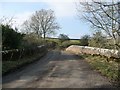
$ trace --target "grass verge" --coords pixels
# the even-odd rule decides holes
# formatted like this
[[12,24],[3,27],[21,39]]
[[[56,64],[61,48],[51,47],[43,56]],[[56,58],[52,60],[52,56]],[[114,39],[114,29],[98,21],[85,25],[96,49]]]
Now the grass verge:
[[118,84],[119,76],[120,78],[119,73],[119,68],[120,70],[119,66],[120,62],[117,61],[120,61],[120,60],[116,59],[110,59],[108,60],[107,58],[99,56],[86,55],[82,55],[83,59],[84,57],[88,63],[91,63],[89,64],[103,75],[108,77],[110,80],[114,82],[114,84]]
[[16,70],[22,68],[20,67],[26,66],[26,65],[38,60],[47,53],[45,52],[41,54],[37,54],[27,57],[17,60],[13,61],[3,61],[2,64],[2,75],[5,75]]

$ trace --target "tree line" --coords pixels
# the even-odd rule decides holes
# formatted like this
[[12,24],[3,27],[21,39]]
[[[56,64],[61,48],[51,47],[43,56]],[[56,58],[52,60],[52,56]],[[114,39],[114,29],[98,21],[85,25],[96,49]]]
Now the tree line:
[[5,19],[7,18],[2,18],[0,21],[0,26],[2,33],[2,49],[4,50],[20,48],[27,47],[33,45],[39,45],[44,43],[42,42],[44,42],[47,35],[55,34],[58,29],[60,29],[60,27],[56,21],[56,18],[53,10],[49,9],[49,10],[42,9],[40,10],[35,12],[29,19],[24,22],[21,26],[22,27],[21,32],[20,31],[19,33],[17,28],[12,28],[12,18],[8,20]]

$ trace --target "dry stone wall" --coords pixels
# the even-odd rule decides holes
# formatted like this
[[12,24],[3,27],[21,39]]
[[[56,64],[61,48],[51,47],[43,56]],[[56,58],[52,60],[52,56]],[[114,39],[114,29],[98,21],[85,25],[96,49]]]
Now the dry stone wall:
[[30,48],[20,49],[9,50],[3,51],[0,52],[2,55],[2,61],[8,61],[15,60],[19,60],[20,58],[24,58],[28,56],[34,55],[35,54],[39,54],[37,53],[41,54],[46,53],[47,49],[46,46],[43,45],[39,46]]
[[108,49],[98,48],[94,47],[82,46],[74,45],[69,46],[66,50],[67,51],[74,52],[72,53],[79,54],[84,54],[97,55],[105,56],[109,58],[112,58],[110,57],[115,58],[120,58],[120,52],[118,50]]

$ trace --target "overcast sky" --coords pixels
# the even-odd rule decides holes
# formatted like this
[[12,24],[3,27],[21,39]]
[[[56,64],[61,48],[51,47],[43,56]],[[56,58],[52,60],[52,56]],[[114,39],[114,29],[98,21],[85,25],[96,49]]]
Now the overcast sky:
[[[79,19],[77,16],[76,3],[78,3],[78,1],[78,0],[2,0],[0,2],[0,18],[4,16],[10,18],[10,17],[14,17],[14,20],[17,22],[14,22],[14,26],[15,26],[19,28],[20,28],[20,25],[27,19],[36,11],[43,9],[50,9],[54,10],[57,20],[57,21],[61,27],[61,28],[58,32],[58,34],[53,37],[57,37],[57,36],[62,33],[66,34],[71,38],[78,38],[78,39],[82,36],[86,34],[91,34],[90,27],[89,29],[89,24],[84,22],[84,21]],[[79,0],[80,1],[82,1],[83,0]]]

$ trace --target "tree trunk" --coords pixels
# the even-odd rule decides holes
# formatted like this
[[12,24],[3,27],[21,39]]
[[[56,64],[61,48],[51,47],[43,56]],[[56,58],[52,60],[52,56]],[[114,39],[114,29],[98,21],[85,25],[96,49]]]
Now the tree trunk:
[[46,39],[45,41],[46,37],[46,33],[45,32],[43,33],[44,45],[46,44]]
[[43,37],[44,39],[45,41],[46,36],[45,32]]

